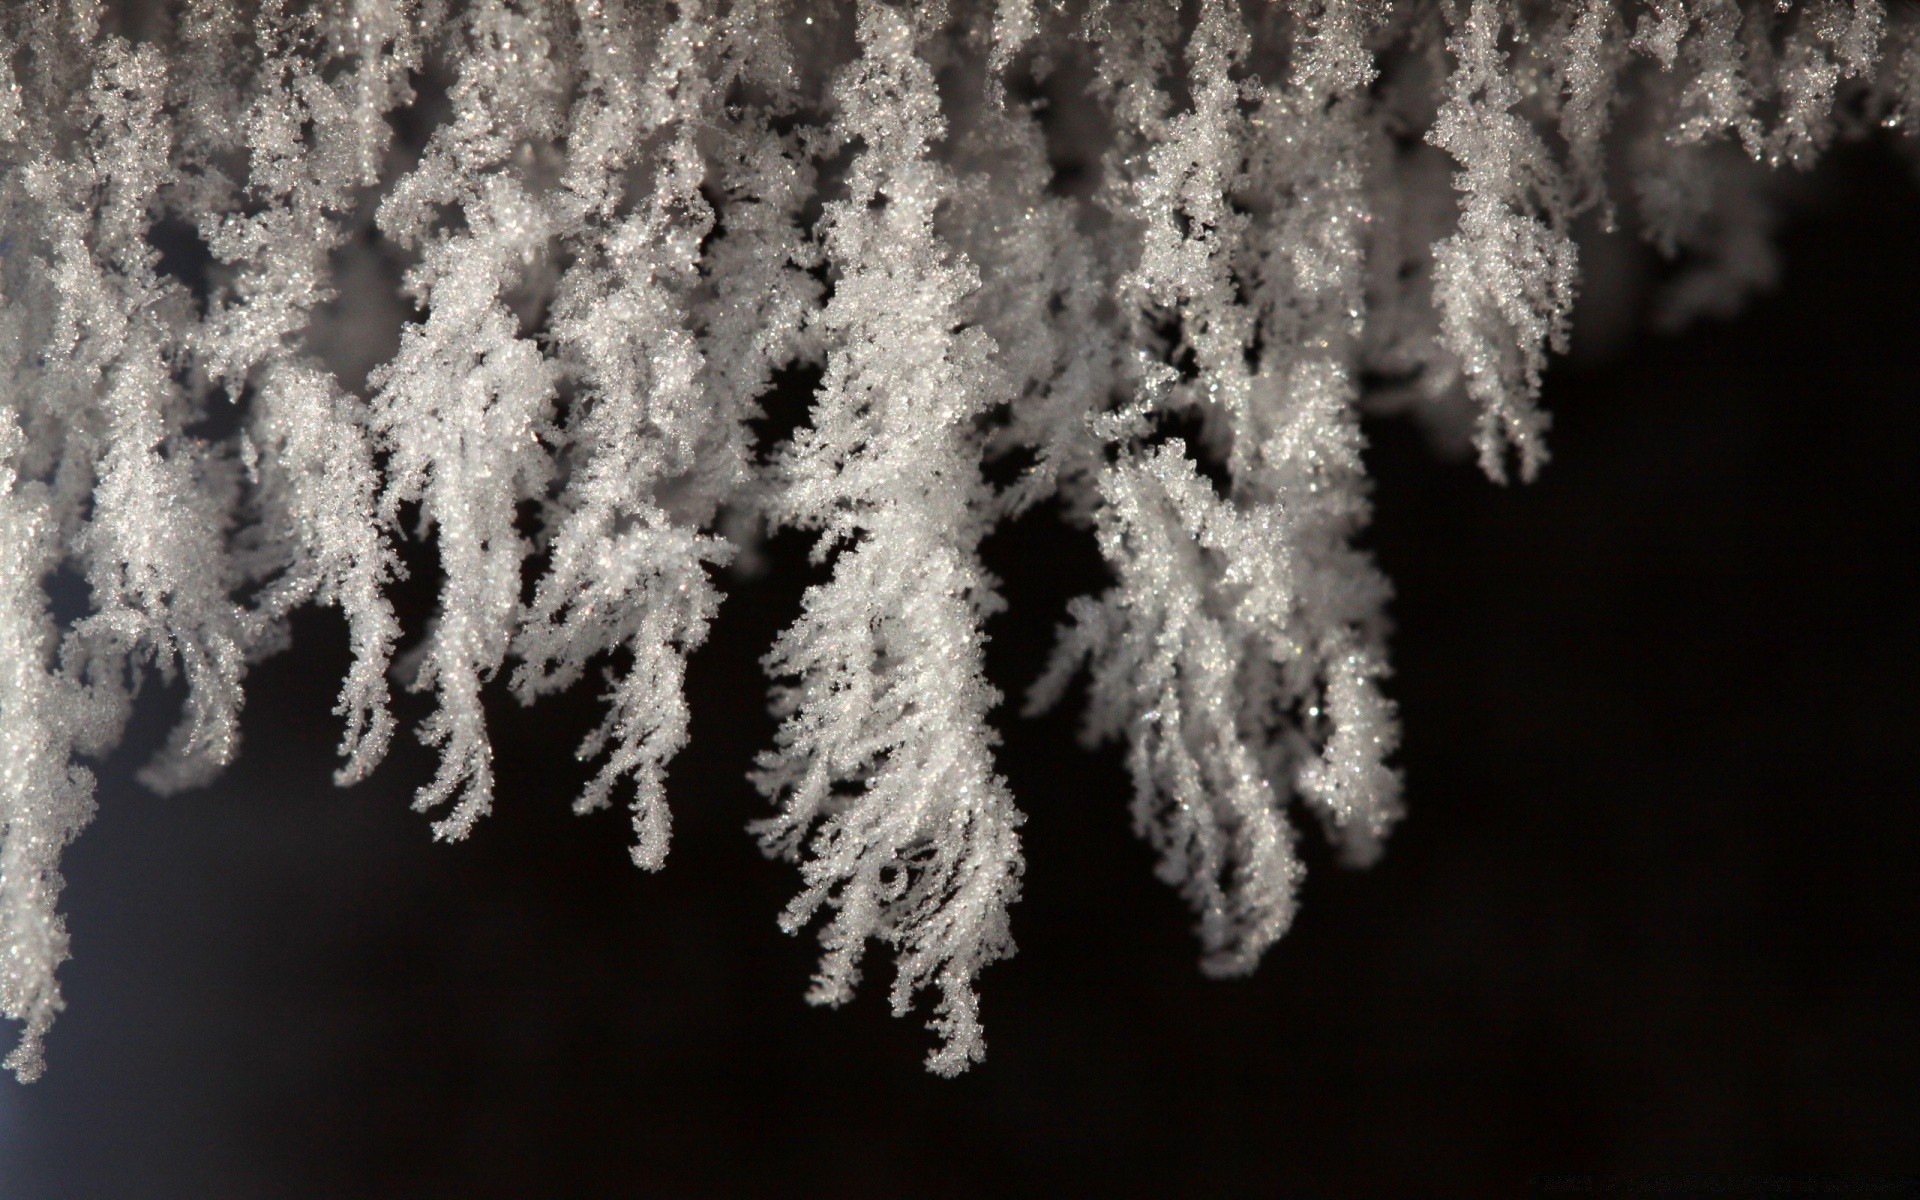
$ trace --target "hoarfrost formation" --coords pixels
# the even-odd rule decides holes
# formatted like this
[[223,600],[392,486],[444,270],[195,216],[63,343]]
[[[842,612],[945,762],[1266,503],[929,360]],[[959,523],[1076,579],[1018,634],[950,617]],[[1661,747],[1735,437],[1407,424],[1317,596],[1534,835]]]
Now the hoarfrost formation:
[[[59,854],[93,814],[92,759],[111,751],[145,680],[183,678],[186,711],[143,781],[161,791],[201,784],[233,758],[247,665],[282,647],[295,608],[331,604],[345,616],[354,658],[340,694],[342,784],[365,778],[390,746],[389,679],[436,699],[419,733],[442,757],[416,800],[440,839],[464,838],[496,801],[482,693],[498,677],[525,703],[607,670],[606,721],[579,750],[599,766],[577,808],[631,805],[636,864],[658,869],[668,853],[667,765],[689,736],[682,675],[720,604],[721,570],[770,526],[808,530],[827,574],[766,658],[781,728],[753,777],[777,809],[754,832],[803,878],[783,928],[823,921],[815,1002],[847,999],[872,941],[894,948],[896,1013],[932,993],[933,1071],[952,1075],[984,1056],[976,976],[1012,949],[1022,815],[995,765],[981,622],[1002,605],[978,549],[995,524],[1045,502],[1096,534],[1113,586],[1078,602],[1029,708],[1088,681],[1087,736],[1125,744],[1136,825],[1194,911],[1208,973],[1247,973],[1291,921],[1301,872],[1288,810],[1296,800],[1356,864],[1372,860],[1399,813],[1380,574],[1354,542],[1369,518],[1360,411],[1406,407],[1468,426],[1487,474],[1531,478],[1547,460],[1540,375],[1565,340],[1578,276],[1575,220],[1630,227],[1685,264],[1660,301],[1663,322],[1730,308],[1773,277],[1764,166],[1809,167],[1834,140],[1920,120],[1920,10],[1873,1],[1357,0],[848,0],[20,0],[0,14],[0,1007],[26,1029],[7,1065],[33,1079],[60,999]],[[408,539],[431,540],[442,571],[440,608],[426,628],[403,630],[388,595]],[[752,424],[779,377],[817,379],[806,423],[780,445],[759,445]],[[162,266],[167,242],[197,241],[212,265],[201,288]],[[390,361],[364,362],[366,320],[402,327]],[[63,575],[90,597],[82,616],[57,621],[49,592]],[[399,294],[375,295],[386,262],[404,269]]]

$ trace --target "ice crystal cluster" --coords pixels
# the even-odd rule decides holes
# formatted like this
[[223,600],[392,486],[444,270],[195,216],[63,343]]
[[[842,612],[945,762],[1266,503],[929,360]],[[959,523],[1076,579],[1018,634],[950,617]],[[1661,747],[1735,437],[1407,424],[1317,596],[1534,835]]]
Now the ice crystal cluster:
[[[203,783],[234,757],[247,667],[282,647],[295,608],[335,606],[351,635],[338,782],[364,779],[395,735],[389,681],[434,699],[418,733],[441,757],[416,801],[441,839],[464,838],[496,799],[482,695],[496,680],[523,702],[604,676],[605,721],[579,751],[598,766],[577,807],[631,806],[636,864],[659,868],[670,843],[666,771],[689,734],[682,675],[718,609],[727,564],[770,527],[807,531],[823,576],[765,659],[781,727],[753,776],[774,807],[754,832],[802,875],[783,927],[821,927],[815,1002],[846,1000],[873,940],[893,948],[895,1011],[931,1000],[934,1072],[955,1074],[983,1056],[975,976],[1012,951],[1022,815],[996,767],[982,626],[1002,605],[978,550],[995,524],[1042,504],[1097,536],[1112,587],[1075,601],[1033,708],[1085,680],[1088,736],[1125,747],[1135,824],[1194,911],[1208,973],[1245,974],[1290,923],[1301,873],[1289,808],[1310,812],[1353,862],[1370,861],[1399,813],[1380,574],[1355,541],[1369,518],[1360,415],[1367,406],[1466,414],[1486,473],[1530,478],[1546,460],[1541,370],[1566,337],[1578,274],[1575,226],[1636,231],[1683,264],[1663,301],[1667,320],[1726,306],[1771,275],[1765,166],[1808,167],[1835,138],[1910,124],[1920,103],[1920,14],[1876,0],[840,0],[11,0],[0,14],[0,1008],[26,1026],[8,1065],[31,1079],[60,999],[59,855],[94,812],[92,760],[114,747],[141,686],[183,680],[185,712],[143,781],[160,792]],[[403,628],[389,595],[411,541],[439,563],[439,609],[422,628]],[[767,396],[801,379],[811,408],[791,438],[763,437]]]

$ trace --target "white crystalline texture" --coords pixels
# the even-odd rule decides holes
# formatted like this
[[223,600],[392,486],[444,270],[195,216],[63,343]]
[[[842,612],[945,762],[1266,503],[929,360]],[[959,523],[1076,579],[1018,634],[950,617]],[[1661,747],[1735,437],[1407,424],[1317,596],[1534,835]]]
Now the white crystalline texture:
[[834,293],[818,316],[828,359],[810,424],[779,457],[786,493],[775,511],[787,522],[821,530],[816,556],[832,561],[832,579],[807,591],[800,619],[776,642],[768,667],[793,682],[779,690],[777,749],[762,758],[758,781],[783,811],[757,828],[769,851],[800,857],[805,888],[781,920],[792,931],[825,907],[834,913],[820,935],[826,952],[809,999],[835,1005],[850,997],[867,940],[880,937],[898,950],[892,1007],[903,1015],[921,988],[938,986],[935,1022],[942,1044],[928,1059],[930,1069],[950,1076],[985,1056],[973,978],[984,965],[1013,953],[1007,908],[1018,893],[1020,816],[993,766],[987,713],[999,697],[983,678],[981,618],[996,602],[974,550],[985,527],[977,514],[987,499],[975,420],[1001,400],[992,340],[977,328],[957,328],[960,303],[979,285],[972,268],[934,232],[936,210],[952,186],[929,152],[944,132],[931,65],[919,55],[914,18],[877,0],[858,5],[859,58],[835,83],[836,135],[863,147],[852,162],[846,199],[828,204],[823,220],[827,264],[839,270]]
[[1435,299],[1446,344],[1461,362],[1467,391],[1482,410],[1476,441],[1482,466],[1493,478],[1505,480],[1507,448],[1517,452],[1522,479],[1531,479],[1545,461],[1545,416],[1536,405],[1548,349],[1564,349],[1577,272],[1577,252],[1567,232],[1560,175],[1536,130],[1515,110],[1521,98],[1501,44],[1511,14],[1499,0],[1474,0],[1464,23],[1448,41],[1458,64],[1429,137],[1463,165],[1454,185],[1462,194],[1458,231],[1434,248]]
[[[186,712],[142,780],[161,791],[204,783],[237,753],[246,665],[285,646],[290,614],[310,602],[340,609],[354,656],[339,697],[343,785],[375,770],[395,733],[388,679],[435,694],[420,734],[441,756],[417,800],[440,838],[466,838],[496,800],[484,705],[494,680],[525,702],[602,677],[606,718],[578,749],[596,767],[576,808],[631,805],[636,864],[658,869],[669,850],[668,767],[690,735],[685,668],[720,610],[722,570],[752,563],[756,527],[805,530],[826,573],[767,657],[781,729],[753,776],[777,809],[754,832],[802,875],[783,928],[821,924],[817,1003],[848,999],[871,941],[893,949],[896,1013],[931,995],[934,1071],[952,1075],[984,1057],[978,976],[1012,951],[1022,817],[994,762],[997,690],[984,676],[985,623],[1004,607],[979,551],[999,521],[1046,506],[1099,542],[1112,586],[1079,600],[1030,706],[1055,702],[1085,674],[1088,737],[1120,742],[1134,780],[1133,822],[1195,914],[1207,972],[1251,972],[1297,906],[1296,804],[1356,865],[1372,861],[1402,810],[1385,628],[1389,585],[1357,543],[1370,517],[1361,411],[1411,407],[1442,429],[1466,412],[1487,474],[1531,478],[1546,461],[1542,373],[1569,336],[1582,217],[1639,233],[1681,266],[1653,302],[1661,325],[1727,312],[1778,277],[1770,167],[1810,168],[1836,140],[1915,128],[1920,107],[1920,12],[1875,0],[1199,0],[165,0],[43,0],[0,6],[0,614],[0,1009],[25,1026],[8,1066],[32,1079],[60,999],[59,855],[93,813],[91,759],[110,753],[147,678],[181,678]],[[429,543],[441,597],[432,619],[404,628],[388,595],[409,543]],[[757,418],[776,381],[818,378],[806,418],[788,442],[763,444]],[[57,622],[48,593],[56,576],[85,583],[86,611]]]

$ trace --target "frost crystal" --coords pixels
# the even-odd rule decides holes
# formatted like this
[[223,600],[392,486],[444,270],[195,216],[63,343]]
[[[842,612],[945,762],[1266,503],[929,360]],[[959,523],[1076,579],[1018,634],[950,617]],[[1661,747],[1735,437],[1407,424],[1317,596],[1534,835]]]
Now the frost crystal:
[[[872,940],[893,948],[895,1012],[931,993],[935,1072],[953,1075],[984,1056],[977,976],[1012,950],[1022,816],[997,768],[984,622],[1003,607],[979,550],[999,521],[1047,504],[1098,539],[1113,585],[1078,601],[1028,706],[1053,704],[1084,674],[1087,737],[1121,742],[1134,780],[1133,821],[1195,913],[1207,972],[1248,973],[1291,920],[1302,871],[1290,811],[1298,801],[1353,863],[1371,862],[1401,811],[1385,634],[1388,585],[1357,543],[1370,517],[1361,412],[1411,407],[1473,439],[1489,476],[1531,478],[1547,460],[1541,374],[1570,332],[1581,220],[1633,229],[1684,266],[1655,304],[1660,324],[1728,310],[1776,276],[1767,167],[1808,168],[1838,139],[1917,124],[1920,13],[1874,0],[1197,0],[258,0],[31,0],[0,19],[0,839],[0,1007],[26,1029],[7,1065],[32,1079],[60,997],[59,854],[93,812],[91,759],[109,753],[148,678],[183,680],[186,712],[144,782],[161,791],[203,783],[235,755],[246,666],[284,646],[290,614],[310,602],[340,609],[354,656],[339,697],[343,785],[374,771],[393,738],[389,678],[435,696],[419,734],[441,757],[417,801],[441,838],[464,838],[496,800],[483,696],[497,675],[523,703],[601,676],[606,716],[578,753],[598,766],[576,807],[632,806],[635,863],[658,869],[669,850],[668,767],[690,731],[683,675],[721,605],[720,574],[767,524],[810,534],[823,576],[766,658],[781,728],[753,777],[777,808],[754,832],[802,875],[782,927],[822,926],[815,1002],[847,1000]],[[409,540],[430,545],[441,578],[438,612],[408,630],[388,597]],[[792,439],[762,445],[755,422],[777,378],[819,380]],[[55,579],[84,582],[86,611],[56,620]]]

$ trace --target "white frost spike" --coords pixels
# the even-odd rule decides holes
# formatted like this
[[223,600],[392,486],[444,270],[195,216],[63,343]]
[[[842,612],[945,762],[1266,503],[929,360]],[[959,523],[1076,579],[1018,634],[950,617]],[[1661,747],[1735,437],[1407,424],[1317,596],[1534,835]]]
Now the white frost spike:
[[[372,427],[390,450],[382,517],[393,523],[404,503],[419,502],[422,526],[434,528],[444,577],[439,614],[429,632],[413,688],[439,691],[439,708],[422,726],[421,739],[442,749],[439,770],[415,800],[423,813],[453,800],[452,812],[433,826],[437,838],[463,839],[492,805],[492,758],[480,693],[508,653],[527,545],[515,524],[516,504],[542,490],[552,468],[537,439],[555,394],[555,369],[534,342],[519,335],[519,320],[503,298],[544,255],[550,232],[547,209],[514,170],[516,153],[527,140],[556,133],[559,84],[543,25],[502,0],[485,0],[472,15],[449,125],[436,132],[418,169],[395,185],[380,208],[380,227],[405,244],[429,242],[408,282],[429,310],[426,322],[406,329],[397,358],[375,373]],[[458,206],[467,224],[458,234],[434,231],[434,205]]]
[[56,636],[43,583],[59,557],[54,525],[41,485],[20,478],[16,465],[25,439],[8,411],[0,428],[0,1012],[25,1024],[21,1040],[3,1063],[27,1083],[43,1072],[42,1042],[63,1002],[54,972],[67,956],[67,933],[55,906],[62,884],[57,865],[62,850],[94,815],[93,775],[70,762],[74,729],[81,717],[72,681],[52,669]]
[[640,210],[609,232],[596,234],[562,285],[552,318],[555,337],[578,358],[584,415],[572,440],[581,461],[560,503],[565,513],[552,540],[550,569],[539,585],[516,648],[525,661],[513,680],[523,702],[575,683],[592,656],[624,648],[632,661],[611,682],[609,715],[579,750],[583,760],[612,752],[574,807],[581,813],[604,807],[622,777],[635,782],[633,860],[644,869],[659,869],[667,852],[670,823],[665,800],[665,763],[687,743],[689,715],[683,693],[686,654],[702,641],[720,598],[704,568],[727,558],[727,546],[664,509],[657,498],[671,480],[689,471],[706,422],[702,353],[688,327],[685,296],[698,282],[698,249],[714,218],[699,190],[705,171],[694,139],[698,121],[707,114],[705,76],[692,52],[708,40],[699,4],[686,3],[666,33],[647,92],[658,98],[633,112],[620,102],[620,37],[629,28],[618,18],[589,33],[589,63],[608,102],[596,109],[585,139],[609,145],[600,166],[609,173],[626,165],[615,146],[640,144],[670,124],[675,134],[652,163],[656,185]]
[[267,371],[259,385],[255,443],[266,451],[260,474],[269,486],[281,490],[269,529],[282,535],[299,557],[267,592],[262,614],[275,621],[288,609],[311,598],[339,606],[347,620],[353,657],[334,712],[347,721],[339,750],[345,760],[334,776],[343,785],[360,781],[378,765],[389,746],[394,725],[388,702],[387,674],[400,627],[383,587],[399,570],[395,556],[375,521],[379,480],[366,433],[362,402],[344,393],[332,377],[306,362],[289,362]]
[[1774,164],[1789,163],[1802,170],[1810,168],[1835,134],[1834,103],[1836,89],[1844,77],[1865,77],[1876,60],[1885,16],[1880,0],[1853,0],[1849,5],[1838,0],[1815,0],[1802,8],[1788,38],[1779,68],[1780,117],[1767,139],[1768,156]]
[[995,77],[1005,71],[1019,53],[1038,33],[1038,23],[1033,0],[998,0],[993,19],[992,44],[988,59],[988,71]]
[[1686,0],[1649,0],[1646,11],[1642,14],[1633,39],[1634,48],[1648,55],[1658,62],[1663,70],[1671,71],[1675,65],[1690,21]]
[[1592,205],[1600,206],[1603,226],[1611,230],[1615,220],[1613,206],[1607,195],[1604,138],[1609,126],[1619,60],[1617,38],[1619,19],[1613,0],[1585,0],[1576,9],[1559,50],[1558,84],[1566,92],[1561,101],[1559,128],[1568,146],[1569,176],[1575,190],[1569,207],[1577,211]]
[[821,249],[801,218],[814,193],[815,171],[808,149],[816,130],[803,124],[790,133],[777,132],[777,124],[791,124],[799,106],[791,49],[777,24],[789,15],[784,0],[741,1],[730,6],[720,24],[716,96],[735,86],[766,98],[764,103],[728,103],[704,122],[698,139],[709,148],[710,172],[704,185],[725,218],[703,247],[702,286],[687,297],[704,362],[708,421],[694,476],[685,482],[689,511],[704,520],[720,505],[729,529],[754,528],[764,515],[771,481],[762,469],[749,422],[762,414],[760,403],[778,369],[800,360],[818,361],[818,345],[809,324],[818,313],[822,286],[812,273],[821,266]]
[[1482,468],[1495,480],[1505,480],[1507,447],[1517,452],[1521,479],[1531,480],[1546,460],[1546,416],[1535,407],[1548,348],[1563,350],[1577,276],[1577,251],[1564,229],[1559,177],[1537,133],[1514,109],[1521,99],[1499,44],[1507,19],[1504,0],[1474,0],[1467,18],[1448,43],[1458,63],[1429,139],[1462,164],[1454,185],[1462,193],[1458,231],[1434,247],[1435,297],[1447,346],[1460,359],[1469,394],[1482,408],[1477,443]]
[[1363,866],[1377,859],[1384,835],[1398,816],[1399,777],[1384,762],[1399,746],[1398,726],[1393,704],[1381,694],[1376,681],[1386,673],[1385,665],[1375,654],[1337,639],[1323,652],[1330,663],[1324,706],[1333,731],[1322,753],[1309,758],[1299,769],[1296,783],[1303,795],[1326,812],[1332,825],[1344,835],[1342,841],[1348,861]]
[[[228,596],[229,570],[224,542],[231,477],[223,463],[182,430],[195,413],[172,377],[186,298],[178,286],[161,282],[147,237],[158,196],[169,175],[170,132],[164,110],[167,70],[158,50],[108,38],[99,48],[98,70],[83,102],[94,128],[72,163],[36,162],[25,171],[25,192],[43,208],[58,299],[46,368],[51,386],[67,390],[76,404],[69,435],[81,438],[96,430],[105,443],[95,462],[91,518],[77,538],[95,611],[75,626],[66,659],[84,679],[110,693],[125,693],[130,665],[149,657],[165,675],[179,669],[188,684],[187,715],[141,780],[166,792],[208,781],[235,753],[244,666],[240,611]],[[88,206],[96,193],[105,198],[96,212]]]
[[[1143,394],[1135,411],[1176,404],[1198,413],[1225,450],[1223,495],[1175,438],[1154,449],[1134,445],[1151,427],[1121,418],[1106,425],[1119,438],[1118,463],[1100,476],[1099,541],[1120,583],[1098,601],[1075,604],[1073,626],[1032,703],[1048,704],[1082,657],[1089,660],[1093,694],[1087,734],[1126,738],[1136,790],[1135,825],[1161,851],[1161,872],[1197,909],[1206,970],[1218,974],[1248,973],[1291,918],[1300,870],[1284,813],[1295,779],[1355,861],[1367,861],[1398,812],[1398,776],[1384,763],[1394,746],[1368,724],[1391,710],[1355,659],[1375,656],[1385,587],[1350,540],[1367,518],[1349,350],[1360,328],[1366,137],[1360,107],[1375,70],[1364,46],[1375,16],[1365,5],[1298,4],[1292,77],[1285,88],[1242,89],[1230,76],[1244,38],[1227,6],[1204,6],[1189,52],[1196,108],[1167,123],[1179,145],[1156,150],[1136,191],[1146,232],[1135,283],[1147,303],[1179,316],[1197,373],[1191,384]],[[1315,765],[1339,762],[1337,784]],[[1156,213],[1185,214],[1185,227]]]
[[[1200,374],[1191,386],[1192,400],[1211,419],[1243,424],[1250,401],[1246,350],[1253,340],[1254,312],[1238,301],[1233,261],[1250,220],[1229,201],[1240,182],[1249,122],[1241,110],[1245,95],[1234,74],[1248,50],[1249,35],[1229,0],[1203,0],[1197,25],[1186,51],[1194,109],[1171,119],[1162,131],[1145,122],[1139,131],[1148,137],[1147,170],[1134,185],[1129,214],[1144,224],[1139,265],[1121,287],[1138,295],[1143,319],[1160,311],[1180,318],[1182,340],[1191,350]],[[1237,457],[1249,448],[1236,441],[1231,452]]]
[[[809,999],[836,1005],[850,997],[868,938],[882,938],[897,949],[892,1008],[904,1016],[919,989],[938,986],[935,1027],[942,1043],[928,1058],[929,1069],[950,1076],[985,1056],[973,979],[984,966],[1013,952],[1006,907],[1016,898],[1021,864],[1012,799],[993,769],[987,713],[998,697],[982,676],[980,618],[994,601],[974,550],[983,529],[973,509],[983,491],[972,419],[996,398],[989,339],[977,329],[954,332],[959,305],[977,285],[971,270],[934,233],[935,207],[950,183],[929,152],[944,130],[931,68],[917,53],[907,15],[878,0],[861,0],[858,11],[862,55],[835,86],[838,134],[864,146],[852,164],[848,199],[830,204],[823,220],[829,262],[840,271],[833,296],[820,316],[829,359],[810,427],[797,435],[784,464],[791,481],[782,516],[793,523],[825,530],[815,555],[832,559],[833,577],[805,595],[803,616],[778,639],[769,670],[797,681],[779,692],[778,751],[763,757],[758,783],[784,810],[756,827],[769,852],[800,856],[806,889],[787,907],[782,927],[796,931],[824,907],[834,912],[820,936],[826,952]],[[918,14],[937,29],[937,13]]]
[[[1234,498],[1280,530],[1299,582],[1293,591],[1251,586],[1235,608],[1244,627],[1243,727],[1258,731],[1262,766],[1276,780],[1293,774],[1304,800],[1319,811],[1351,862],[1369,862],[1400,811],[1398,773],[1385,763],[1393,751],[1391,708],[1376,684],[1386,674],[1383,611],[1389,588],[1368,555],[1352,546],[1369,518],[1353,354],[1364,309],[1364,231],[1376,219],[1364,183],[1367,171],[1366,97],[1376,74],[1365,48],[1373,18],[1364,4],[1301,4],[1292,77],[1285,89],[1269,91],[1251,174],[1276,199],[1260,285],[1262,359],[1249,426],[1235,435],[1255,447],[1234,479]],[[1340,762],[1340,787],[1308,786],[1320,776],[1298,760]],[[1223,585],[1256,573],[1231,557]],[[1239,554],[1258,553],[1258,544],[1242,542]]]
[[1126,459],[1104,474],[1099,485],[1108,506],[1098,517],[1102,551],[1119,580],[1103,601],[1075,600],[1070,625],[1048,675],[1034,688],[1030,708],[1050,706],[1082,659],[1089,660],[1090,685],[1086,732],[1089,740],[1125,737],[1135,787],[1134,828],[1159,851],[1161,879],[1179,888],[1198,914],[1204,968],[1210,975],[1246,975],[1291,922],[1301,868],[1278,794],[1242,728],[1240,691],[1241,637],[1235,615],[1219,611],[1212,581],[1224,559],[1263,564],[1271,579],[1238,581],[1254,596],[1285,596],[1296,583],[1284,545],[1270,520],[1241,516],[1219,502],[1176,438],[1160,449]]
[[398,101],[408,59],[381,56],[379,39],[363,26],[359,57],[336,83],[327,83],[291,46],[296,34],[280,5],[266,5],[260,14],[257,37],[263,56],[260,84],[246,124],[254,215],[205,221],[209,247],[217,259],[235,267],[231,292],[198,333],[206,369],[236,396],[251,377],[256,390],[249,433],[262,518],[261,541],[249,574],[273,576],[255,603],[256,644],[283,637],[286,614],[312,599],[337,605],[347,619],[354,658],[335,711],[346,718],[337,783],[362,780],[384,756],[393,730],[386,676],[399,626],[383,587],[398,570],[397,558],[378,525],[376,502],[380,482],[366,428],[365,406],[297,348],[317,304],[331,297],[328,256],[347,239],[342,217],[353,206],[353,187],[372,182],[369,163],[385,148],[385,121],[369,128],[362,108],[375,96]]
[[1031,448],[1034,464],[999,496],[999,509],[1016,514],[1057,493],[1072,513],[1086,514],[1097,501],[1093,480],[1102,464],[1102,446],[1090,422],[1110,393],[1123,348],[1116,323],[1100,314],[1114,287],[1113,255],[1079,226],[1078,206],[1048,192],[1052,176],[1041,122],[1009,101],[990,57],[972,127],[956,133],[954,152],[958,177],[945,231],[981,274],[981,286],[968,299],[969,316],[995,341],[998,364],[1013,391],[1006,427],[997,430],[988,455]]
[[1759,157],[1764,151],[1764,134],[1759,120],[1754,116],[1755,84],[1748,71],[1740,36],[1744,15],[1734,0],[1688,0],[1698,29],[1686,43],[1687,55],[1693,68],[1682,89],[1680,119],[1671,136],[1681,145],[1733,134],[1750,156]]

